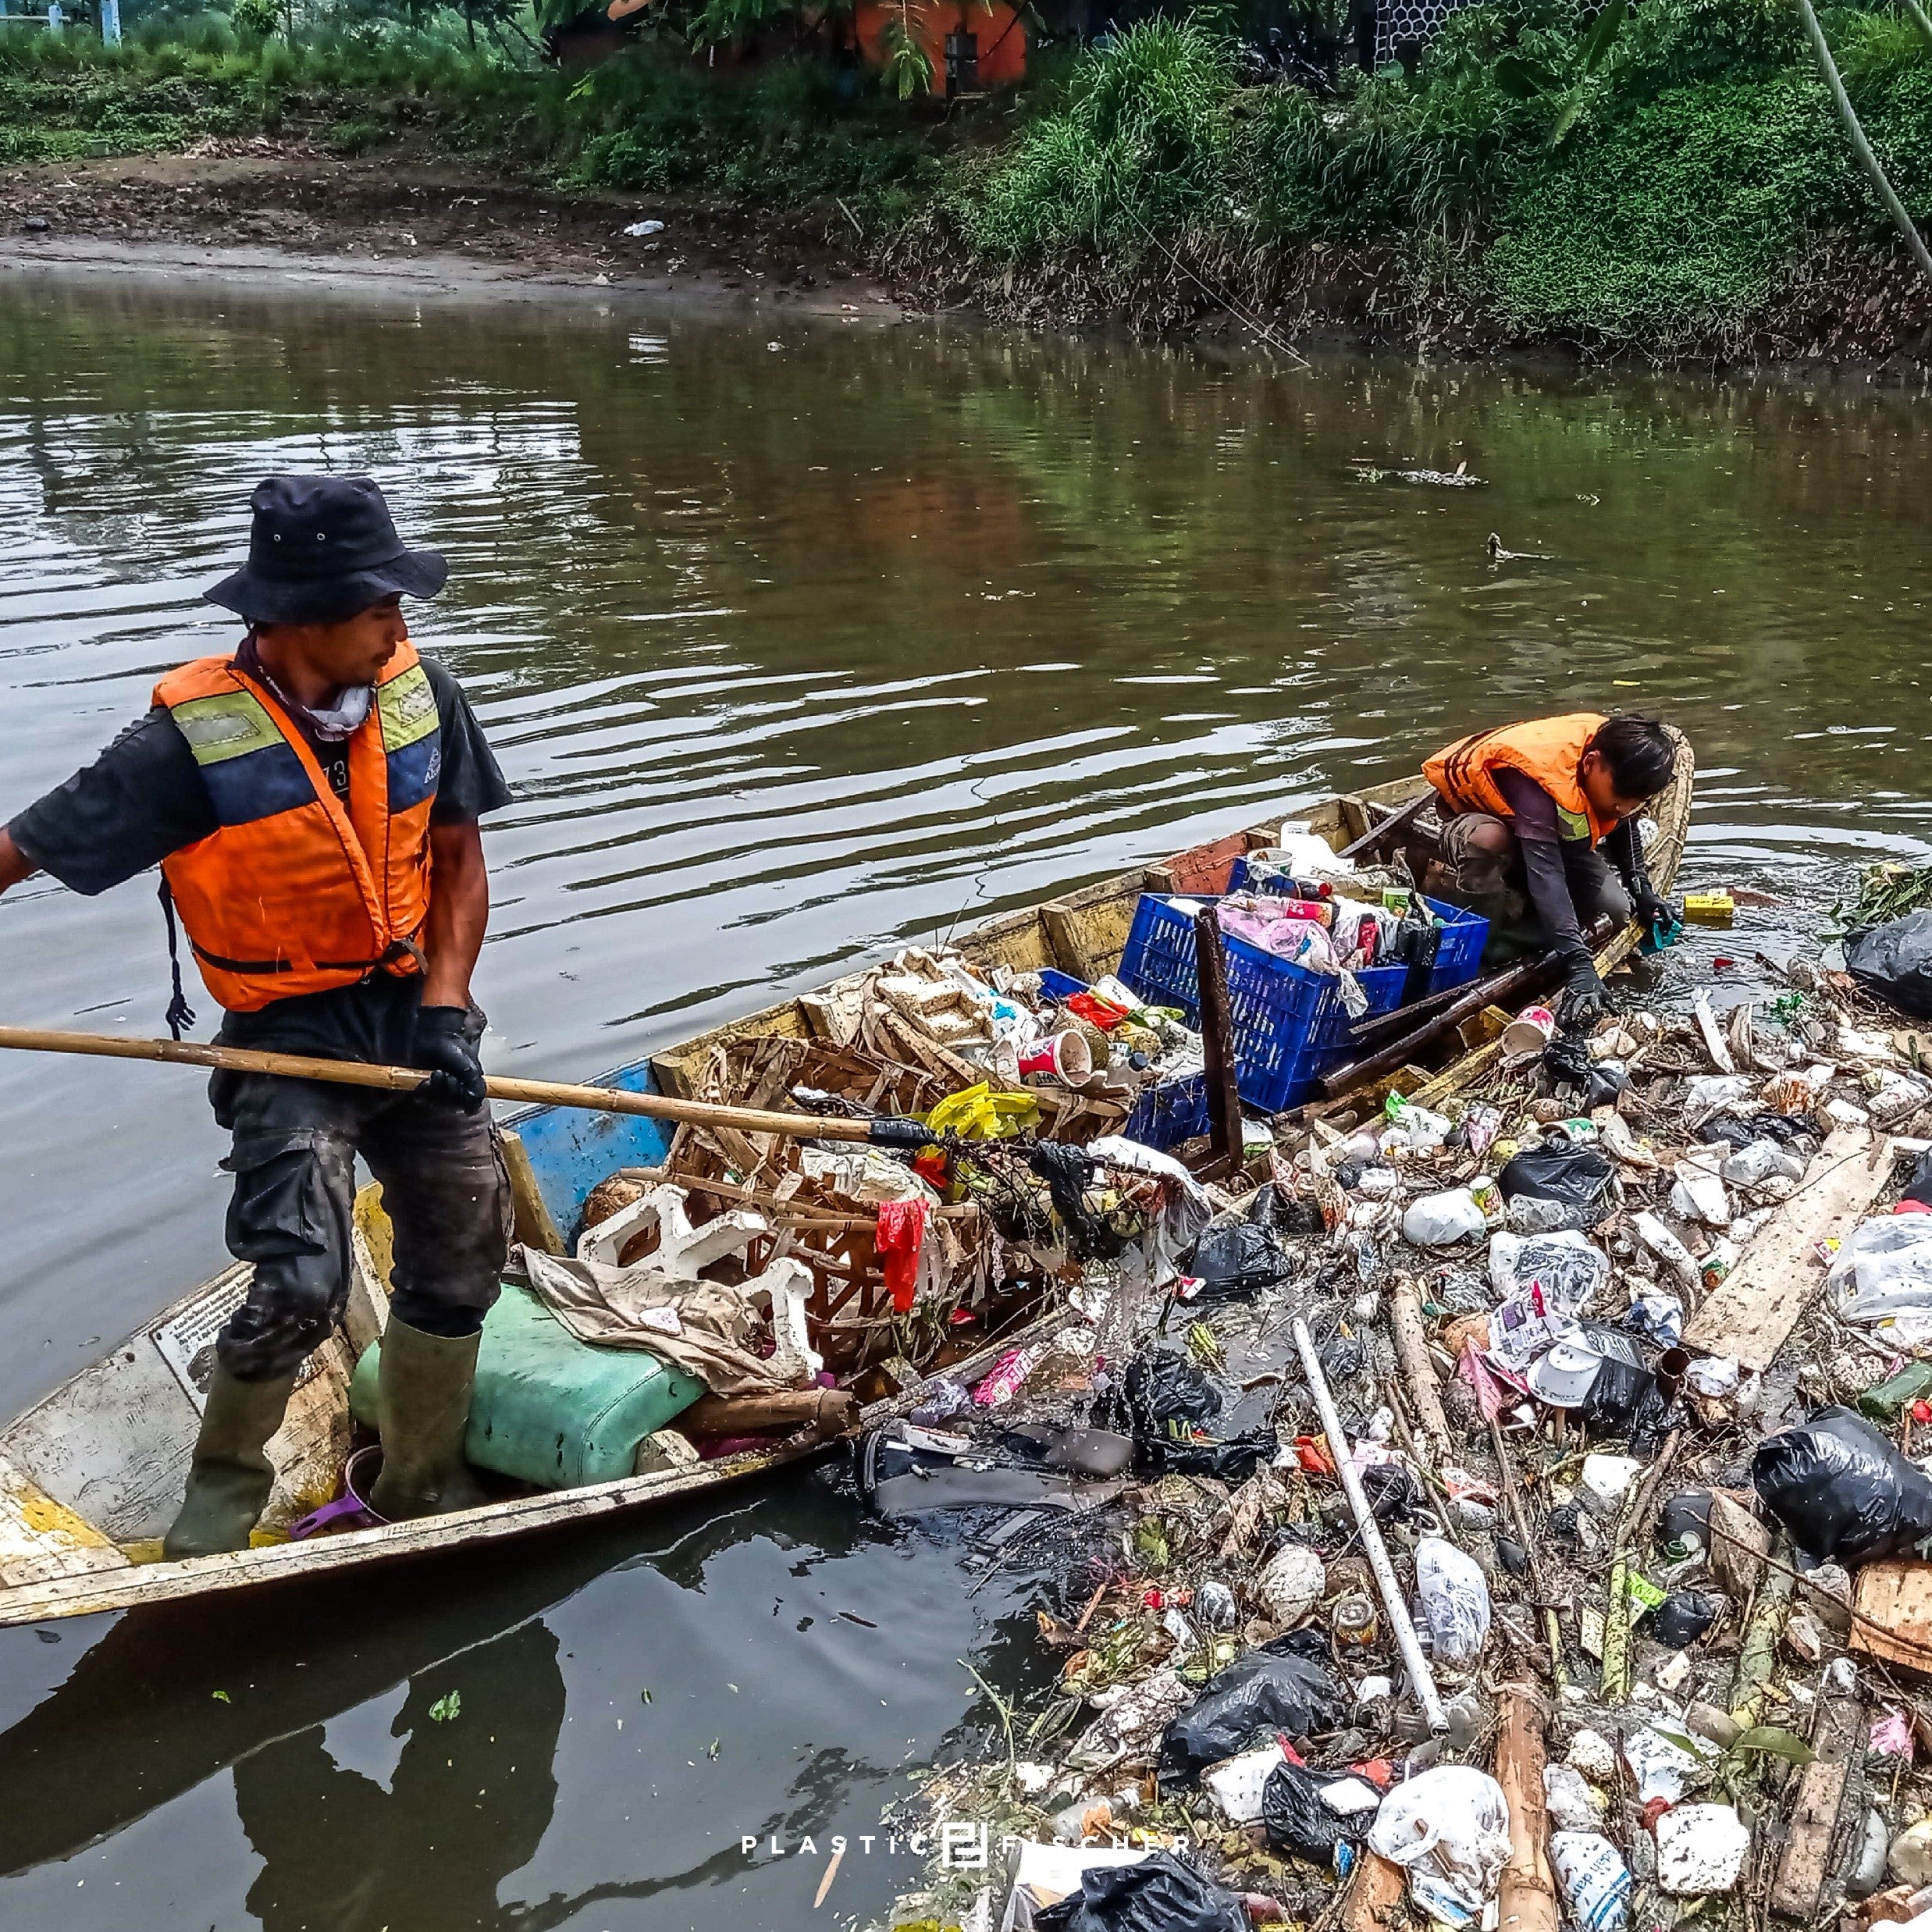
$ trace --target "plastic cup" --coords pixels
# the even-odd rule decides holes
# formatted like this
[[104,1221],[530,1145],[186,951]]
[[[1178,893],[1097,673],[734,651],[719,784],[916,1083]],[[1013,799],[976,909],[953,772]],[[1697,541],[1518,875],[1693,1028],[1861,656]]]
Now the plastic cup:
[[1516,1058],[1541,1054],[1557,1031],[1556,1016],[1549,1007],[1533,1005],[1525,1009],[1504,1030],[1500,1038],[1504,1057]]

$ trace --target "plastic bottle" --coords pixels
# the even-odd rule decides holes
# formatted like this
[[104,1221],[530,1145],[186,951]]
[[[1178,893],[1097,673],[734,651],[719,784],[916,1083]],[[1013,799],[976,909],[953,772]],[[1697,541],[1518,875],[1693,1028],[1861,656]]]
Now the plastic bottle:
[[1479,1659],[1490,1627],[1492,1608],[1488,1583],[1482,1570],[1472,1557],[1440,1537],[1425,1536],[1418,1539],[1414,1557],[1421,1618],[1431,1634],[1436,1658],[1456,1667],[1472,1664]]
[[1581,1932],[1623,1932],[1627,1918],[1631,1878],[1621,1855],[1607,1838],[1596,1832],[1558,1831],[1549,1841],[1550,1858],[1569,1914]]

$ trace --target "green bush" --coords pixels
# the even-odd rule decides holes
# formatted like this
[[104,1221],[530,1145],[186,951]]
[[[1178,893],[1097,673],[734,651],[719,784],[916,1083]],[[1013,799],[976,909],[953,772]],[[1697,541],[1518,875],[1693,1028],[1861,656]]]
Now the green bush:
[[1139,251],[1155,237],[1170,237],[1197,224],[1242,224],[1252,218],[1236,192],[1245,179],[1231,47],[1215,29],[1194,16],[1177,20],[1155,17],[1130,28],[1105,51],[1091,50],[1076,64],[1064,105],[1023,131],[1014,149],[958,199],[959,216],[972,247],[996,259],[1032,258],[1055,248],[1126,247]]
[[1521,188],[1507,210],[1482,269],[1499,311],[1514,324],[1541,333],[1582,331],[1615,340],[1670,338],[1706,329],[1762,301],[1777,266],[1793,253],[1809,220],[1847,215],[1856,207],[1841,134],[1817,84],[1796,76],[1754,85],[1708,84],[1672,88],[1624,117],[1582,135]]

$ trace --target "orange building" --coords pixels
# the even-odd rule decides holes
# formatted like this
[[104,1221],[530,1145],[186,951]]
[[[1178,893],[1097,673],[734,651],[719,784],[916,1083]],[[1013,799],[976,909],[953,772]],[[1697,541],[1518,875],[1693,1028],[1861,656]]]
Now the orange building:
[[930,92],[942,98],[954,90],[948,87],[948,41],[953,35],[970,36],[973,59],[970,79],[962,73],[957,92],[977,93],[1023,80],[1026,72],[1026,28],[1017,10],[1005,0],[977,5],[972,0],[857,0],[852,18],[853,30],[863,57],[873,67],[883,67],[888,62],[891,30],[901,24],[926,55],[932,76]]

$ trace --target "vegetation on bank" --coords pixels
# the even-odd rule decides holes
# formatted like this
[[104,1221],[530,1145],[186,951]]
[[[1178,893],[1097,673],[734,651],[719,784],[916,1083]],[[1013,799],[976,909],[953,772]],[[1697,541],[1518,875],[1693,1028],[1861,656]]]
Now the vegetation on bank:
[[[1315,244],[1382,244],[1411,283],[1466,297],[1517,332],[1672,347],[1753,311],[1810,232],[1847,228],[1883,240],[1885,218],[1851,157],[1788,0],[1647,0],[1595,15],[1566,0],[1484,0],[1452,18],[1415,73],[1343,72],[1319,91],[1258,73],[1237,40],[1207,13],[1152,18],[1067,62],[1047,56],[1023,96],[943,122],[902,105],[888,85],[810,54],[713,70],[660,39],[585,73],[549,69],[502,42],[475,53],[452,31],[361,28],[295,47],[215,16],[111,53],[81,36],[0,36],[0,161],[188,145],[201,137],[306,129],[354,151],[404,138],[534,173],[564,188],[713,191],[779,211],[830,202],[948,258],[986,283],[1076,276],[1102,305],[1180,262],[1212,284],[1265,294],[1274,265]],[[1823,19],[1863,125],[1915,218],[1932,217],[1932,48],[1891,11],[1840,8]]]

